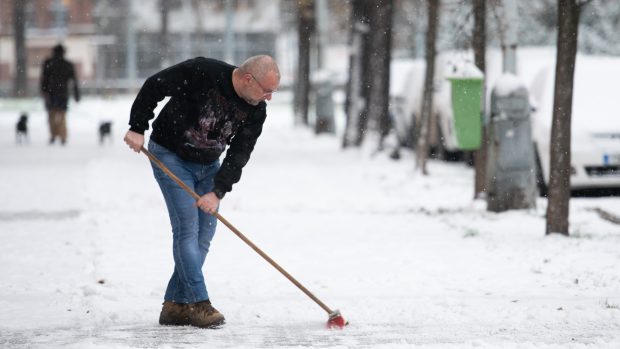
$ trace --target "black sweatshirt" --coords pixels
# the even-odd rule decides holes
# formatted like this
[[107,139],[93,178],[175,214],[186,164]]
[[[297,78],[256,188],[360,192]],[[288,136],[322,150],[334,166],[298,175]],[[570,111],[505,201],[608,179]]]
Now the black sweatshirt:
[[67,110],[69,95],[69,82],[73,82],[73,91],[76,101],[79,101],[80,95],[79,86],[73,63],[67,60],[60,54],[56,54],[45,60],[42,67],[42,72],[40,84],[40,90],[46,95],[45,106],[48,109],[56,109]]
[[266,102],[261,102],[256,106],[250,105],[238,96],[234,90],[232,82],[232,73],[235,67],[226,63],[213,59],[198,57],[170,67],[148,78],[139,92],[132,106],[129,124],[132,131],[143,134],[148,128],[158,102],[169,96],[171,97],[153,123],[152,140],[188,161],[207,164],[219,158],[226,146],[230,145],[219,171],[215,176],[214,193],[220,198],[232,190],[232,185],[239,181],[243,168],[248,161],[258,138],[262,131],[262,126],[266,118]]

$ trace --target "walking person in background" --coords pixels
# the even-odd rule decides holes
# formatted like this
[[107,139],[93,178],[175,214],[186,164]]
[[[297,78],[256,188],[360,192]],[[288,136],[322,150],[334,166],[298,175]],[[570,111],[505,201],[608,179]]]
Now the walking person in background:
[[[144,143],[144,133],[148,128],[158,102],[167,97],[171,97],[153,123],[148,149],[178,177],[202,198],[196,201],[158,167],[152,163],[153,172],[165,199],[172,227],[174,270],[167,287],[159,320],[161,325],[190,325],[205,328],[217,327],[224,323],[224,316],[212,306],[203,275],[202,268],[215,232],[217,220],[211,213],[216,212],[223,197],[241,177],[242,169],[249,160],[266,118],[266,103],[279,86],[280,76],[278,66],[271,56],[262,55],[249,58],[238,67],[213,59],[199,57],[177,64],[148,78],[137,95],[130,112],[129,130],[123,139],[133,151],[139,152]],[[229,145],[221,166],[218,158]]]
[[61,144],[65,145],[67,138],[66,113],[68,104],[69,92],[68,94],[69,83],[73,82],[74,96],[77,103],[80,99],[80,93],[78,83],[73,64],[64,58],[65,49],[60,43],[52,49],[52,56],[43,62],[40,88],[48,115],[48,119],[50,131],[50,144],[54,143],[57,137],[60,139]]

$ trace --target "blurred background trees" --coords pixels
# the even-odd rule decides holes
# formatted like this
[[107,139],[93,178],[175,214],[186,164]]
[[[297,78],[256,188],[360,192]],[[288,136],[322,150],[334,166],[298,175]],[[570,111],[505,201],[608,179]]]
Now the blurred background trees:
[[[37,95],[41,64],[56,43],[62,42],[67,48],[67,57],[74,62],[85,94],[134,93],[146,78],[166,66],[197,56],[207,56],[239,64],[247,57],[258,54],[270,54],[278,60],[282,71],[281,92],[293,94],[293,116],[297,125],[312,126],[319,132],[317,110],[328,105],[332,95],[338,110],[331,110],[342,119],[338,132],[344,148],[359,147],[370,139],[378,143],[372,147],[378,151],[386,149],[386,138],[394,136],[395,123],[390,92],[395,74],[390,72],[393,62],[404,59],[426,61],[425,69],[405,78],[423,80],[423,98],[417,102],[421,110],[406,138],[417,140],[417,147],[419,167],[425,172],[425,160],[428,155],[449,158],[453,155],[443,148],[443,136],[431,107],[433,95],[439,88],[433,78],[442,67],[435,67],[435,55],[453,50],[469,56],[481,72],[487,70],[486,50],[501,47],[503,37],[502,10],[509,1],[516,3],[517,46],[522,47],[532,45],[555,46],[559,39],[558,68],[562,73],[556,84],[567,88],[556,90],[555,120],[564,127],[558,134],[570,136],[570,98],[574,52],[620,56],[620,1],[577,1],[578,15],[568,30],[563,21],[572,10],[573,1],[553,0],[346,0],[339,1],[313,0],[9,0],[0,2],[0,97],[25,97]],[[552,199],[561,198],[558,204],[550,205],[550,217],[561,217],[547,231],[564,233],[568,229],[562,221],[568,214],[566,194],[567,164],[553,157],[552,164],[562,165],[553,169],[549,189]],[[476,168],[474,196],[485,197],[485,129],[482,130],[482,146],[473,157]],[[570,154],[569,137],[555,142],[557,154]],[[463,151],[457,158],[471,162],[471,151]],[[483,102],[482,119],[488,113]],[[319,94],[320,86],[329,88]],[[391,157],[399,158],[396,150]],[[563,44],[575,45],[569,49]]]
[[[298,46],[298,0],[144,0],[140,1],[118,0],[9,0],[0,2],[0,96],[14,95],[16,82],[23,81],[24,71],[27,82],[26,95],[35,93],[40,64],[53,45],[62,41],[68,48],[67,56],[75,61],[86,91],[123,90],[140,85],[140,81],[165,65],[199,55],[225,59],[230,40],[226,40],[227,31],[232,32],[233,62],[238,63],[244,57],[262,52],[273,54],[286,68],[285,87],[292,87],[297,64]],[[326,1],[325,19],[315,15],[314,21],[325,20],[328,35],[321,39],[322,47],[318,48],[319,40],[311,40],[310,76],[318,64],[320,50],[324,61],[322,67],[335,71],[334,76],[339,88],[345,87],[348,73],[348,46],[352,44],[351,34],[354,24],[352,12],[364,4],[362,0]],[[620,54],[620,36],[614,34],[620,31],[620,4],[615,1],[596,0],[583,9],[579,25],[580,38],[578,45],[580,52],[615,55]],[[411,57],[420,58],[424,56],[427,8],[425,0],[393,0],[391,20],[391,58]],[[555,45],[557,30],[557,4],[555,0],[522,0],[517,2],[519,14],[519,45]],[[474,19],[471,0],[443,0],[439,10],[442,19],[438,26],[437,52],[453,49],[471,48]],[[488,0],[485,12],[487,20],[487,45],[494,48],[500,44],[494,13],[502,0]],[[376,8],[365,16],[369,22],[371,13],[381,13],[389,3],[372,1]],[[227,28],[227,5],[234,11],[234,24]],[[316,7],[315,1],[307,0],[307,6]],[[134,74],[137,81],[129,79]],[[20,22],[24,27],[22,35]]]

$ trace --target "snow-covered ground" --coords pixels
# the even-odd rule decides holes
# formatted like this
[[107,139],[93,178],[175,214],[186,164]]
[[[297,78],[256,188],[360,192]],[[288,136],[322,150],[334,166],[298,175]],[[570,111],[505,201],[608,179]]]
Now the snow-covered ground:
[[[546,200],[540,199],[536,210],[487,213],[484,201],[473,201],[473,171],[463,165],[430,161],[428,178],[415,173],[413,159],[407,153],[399,163],[389,160],[385,154],[372,155],[371,149],[341,151],[338,137],[314,136],[309,130],[293,127],[290,104],[284,99],[270,103],[267,124],[242,180],[222,203],[221,213],[329,306],[340,309],[351,325],[341,331],[324,329],[327,314],[220,224],[204,269],[213,303],[227,317],[227,325],[217,330],[159,326],[157,322],[165,286],[172,269],[171,238],[167,212],[145,156],[129,151],[122,143],[131,97],[87,99],[71,106],[69,118],[70,141],[66,147],[48,146],[46,120],[39,101],[0,100],[0,340],[2,348],[222,348],[323,347],[346,348],[620,348],[620,227],[600,218],[594,208],[620,213],[619,198],[574,198],[571,202],[571,237],[544,236]],[[30,111],[31,145],[14,145],[14,126],[20,110]],[[96,130],[99,120],[114,120],[113,143],[99,147]]]

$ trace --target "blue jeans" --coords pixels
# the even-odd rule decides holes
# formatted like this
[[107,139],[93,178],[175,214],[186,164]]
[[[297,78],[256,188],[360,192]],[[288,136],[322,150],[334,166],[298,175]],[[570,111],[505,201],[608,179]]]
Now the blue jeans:
[[[217,219],[194,206],[196,200],[179,186],[175,181],[170,178],[155,164],[151,163],[155,178],[159,185],[164,197],[169,213],[173,236],[173,253],[175,265],[174,271],[168,284],[164,299],[178,303],[195,303],[209,299],[202,269],[212,239],[215,234]],[[203,195],[212,191],[214,184],[214,178],[220,167],[219,159],[207,165],[186,161],[167,149],[150,140],[148,150],[171,170],[179,178],[199,195]]]

